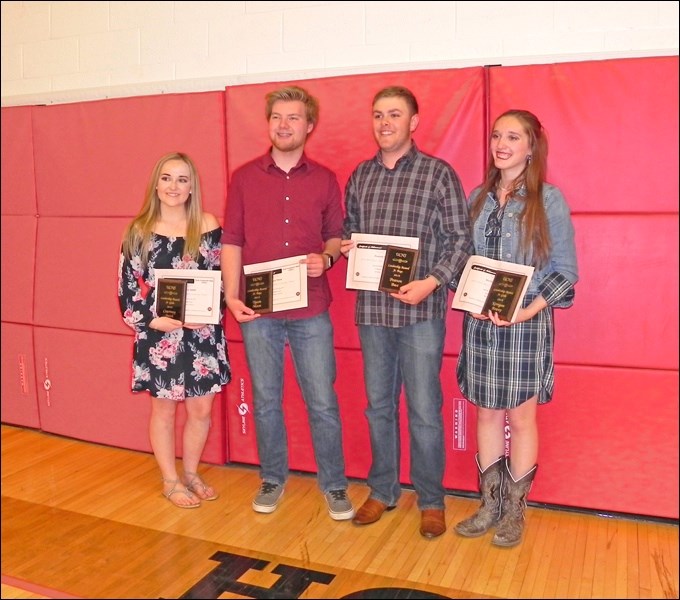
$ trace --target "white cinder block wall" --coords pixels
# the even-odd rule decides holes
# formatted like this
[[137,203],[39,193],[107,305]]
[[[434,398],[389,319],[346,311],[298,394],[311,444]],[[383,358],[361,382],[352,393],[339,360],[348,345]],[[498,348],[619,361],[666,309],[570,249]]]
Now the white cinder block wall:
[[146,1],[2,1],[2,106],[45,104],[161,93],[219,90],[227,85],[361,73],[501,64],[514,65],[678,54],[678,1],[573,2],[569,1],[540,2],[402,1],[396,3],[388,1]]

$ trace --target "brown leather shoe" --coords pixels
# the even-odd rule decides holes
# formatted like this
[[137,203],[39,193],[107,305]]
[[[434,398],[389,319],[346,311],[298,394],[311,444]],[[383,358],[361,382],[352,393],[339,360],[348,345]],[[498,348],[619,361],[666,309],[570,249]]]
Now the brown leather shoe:
[[421,512],[421,519],[420,534],[427,538],[433,538],[442,535],[446,530],[445,515],[445,511],[440,509],[426,509]]
[[369,498],[365,502],[358,510],[352,521],[356,525],[365,525],[373,523],[379,520],[384,512],[392,510],[396,507],[392,506],[389,506],[373,498]]

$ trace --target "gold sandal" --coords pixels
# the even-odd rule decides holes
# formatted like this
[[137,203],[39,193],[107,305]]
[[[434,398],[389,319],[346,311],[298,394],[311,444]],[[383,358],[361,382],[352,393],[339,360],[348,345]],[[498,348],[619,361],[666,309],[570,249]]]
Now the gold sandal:
[[185,494],[189,498],[193,500],[194,499],[194,495],[188,487],[184,490],[179,490],[175,487],[181,482],[178,480],[172,480],[162,479],[163,483],[173,484],[173,486],[168,493],[163,492],[162,495],[167,499],[175,506],[180,508],[191,509],[200,507],[200,500],[194,504],[181,504],[176,502],[171,498],[175,494]]
[[185,477],[187,481],[184,487],[203,501],[215,501],[219,496],[219,494],[213,490],[213,492],[210,496],[207,491],[212,487],[205,484],[201,479],[197,473],[185,472]]

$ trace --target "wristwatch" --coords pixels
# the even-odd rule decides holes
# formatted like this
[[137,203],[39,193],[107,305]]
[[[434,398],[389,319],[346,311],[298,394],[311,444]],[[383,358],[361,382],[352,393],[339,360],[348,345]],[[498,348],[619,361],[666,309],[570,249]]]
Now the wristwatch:
[[325,270],[329,269],[333,266],[334,262],[333,256],[331,254],[324,252],[322,256],[326,257],[326,261]]
[[436,286],[434,291],[438,291],[442,286],[442,284],[436,276],[431,273],[426,274],[426,278],[431,276],[432,277],[436,280]]

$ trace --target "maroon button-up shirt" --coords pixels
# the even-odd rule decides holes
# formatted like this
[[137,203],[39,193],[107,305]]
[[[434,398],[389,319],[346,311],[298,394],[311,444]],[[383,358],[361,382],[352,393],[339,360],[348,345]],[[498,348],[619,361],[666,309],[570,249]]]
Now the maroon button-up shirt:
[[[269,153],[238,168],[234,173],[229,186],[221,243],[242,247],[242,265],[280,259],[298,255],[322,252],[325,241],[331,238],[341,238],[343,231],[343,216],[340,190],[336,175],[329,169],[303,155],[297,165],[288,173],[278,168]],[[319,277],[308,277],[308,307],[266,314],[262,317],[299,319],[315,316],[328,309],[332,297],[326,274]],[[241,274],[241,296],[243,296],[243,272]]]

